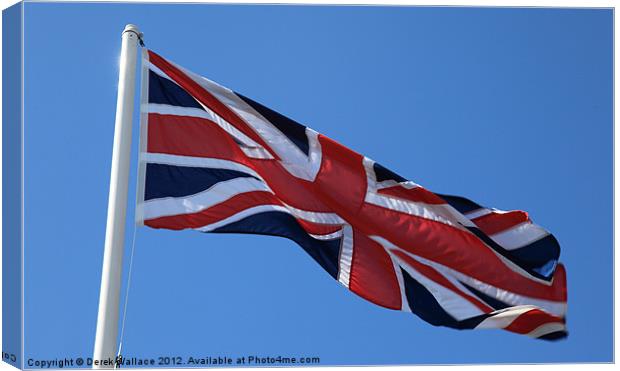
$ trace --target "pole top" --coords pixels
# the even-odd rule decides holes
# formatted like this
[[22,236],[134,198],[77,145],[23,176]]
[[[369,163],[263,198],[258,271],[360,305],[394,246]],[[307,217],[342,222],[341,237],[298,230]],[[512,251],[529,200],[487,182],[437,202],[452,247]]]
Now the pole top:
[[140,42],[141,45],[143,45],[143,33],[139,31],[138,26],[137,26],[133,24],[127,24],[121,35],[123,35],[128,32],[131,32],[135,34]]

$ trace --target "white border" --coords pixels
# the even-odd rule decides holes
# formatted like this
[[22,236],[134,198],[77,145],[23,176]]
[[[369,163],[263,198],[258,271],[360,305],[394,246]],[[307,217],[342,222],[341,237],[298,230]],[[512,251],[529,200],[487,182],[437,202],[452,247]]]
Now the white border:
[[143,157],[147,153],[148,123],[148,111],[146,108],[148,103],[149,73],[149,61],[148,50],[142,46],[140,59],[141,67],[141,80],[140,103],[139,110],[140,114],[139,127],[138,164],[138,168],[136,189],[135,212],[135,220],[136,226],[144,226],[144,221],[143,208],[140,206],[144,199],[145,185],[146,163]]

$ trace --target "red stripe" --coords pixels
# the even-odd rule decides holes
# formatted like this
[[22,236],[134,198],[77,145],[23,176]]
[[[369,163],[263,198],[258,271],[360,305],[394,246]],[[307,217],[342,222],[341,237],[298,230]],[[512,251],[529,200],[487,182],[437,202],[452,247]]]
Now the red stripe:
[[559,263],[556,268],[553,278],[553,286],[558,288],[560,297],[563,298],[560,300],[567,303],[567,283],[566,272],[565,268],[563,264]]
[[364,202],[367,186],[367,180],[365,170],[363,166],[363,156],[345,147],[333,140],[322,135],[318,135],[322,150],[322,161],[320,170],[313,185],[312,191],[319,196],[333,210],[337,210],[339,214],[350,212],[354,215]]
[[420,273],[436,283],[446,288],[465,299],[485,313],[491,313],[494,309],[476,298],[464,292],[454,285],[435,269],[432,267],[417,261],[403,252],[396,250],[392,250],[395,255],[396,255],[407,264],[411,266]]
[[415,202],[420,202],[430,204],[446,204],[445,200],[444,200],[433,193],[421,187],[418,187],[410,189],[405,188],[401,184],[396,186],[380,189],[378,191],[379,194],[383,194]]
[[322,212],[330,212],[310,189],[311,183],[291,176],[279,161],[268,161],[248,158],[229,134],[214,123],[207,119],[186,116],[166,115],[149,113],[147,151],[153,153],[162,153],[186,156],[222,159],[237,162],[253,168],[267,183],[283,202],[304,210]]
[[389,236],[389,240],[396,245],[414,254],[446,266],[467,275],[499,288],[518,294],[535,298],[557,301],[563,301],[565,297],[565,280],[554,280],[551,286],[541,283],[514,271],[503,262],[494,251],[471,233],[439,222],[398,212],[374,205],[365,203],[357,215],[353,224],[365,230],[367,234],[372,235]]
[[509,326],[505,327],[506,330],[520,334],[526,334],[533,331],[542,325],[549,323],[565,323],[562,318],[552,315],[539,309],[533,309],[524,313],[523,313],[516,318]]
[[225,201],[209,208],[196,213],[160,217],[155,219],[145,220],[144,224],[153,228],[160,228],[178,230],[202,227],[219,221],[251,207],[265,205],[280,205],[278,199],[269,192],[259,191],[253,191],[236,195]]
[[501,213],[492,212],[488,214],[471,220],[486,234],[491,235],[501,232],[524,222],[528,222],[529,218],[527,213],[523,211],[509,211],[511,212]]
[[238,116],[232,110],[190,77],[166,60],[152,51],[148,50],[150,62],[159,68],[191,95],[201,103],[208,107],[229,123],[233,125],[239,130],[265,148],[271,153],[273,157],[277,159],[278,157],[254,131]]
[[370,239],[358,231],[354,230],[354,246],[349,285],[349,289],[365,299],[378,305],[391,309],[400,310],[402,307],[400,287],[398,281],[391,258],[381,245]]
[[298,222],[307,233],[318,235],[325,235],[337,232],[341,230],[343,226],[339,225],[321,224],[311,222],[306,220],[300,219],[296,217]]
[[147,151],[153,153],[162,153],[186,156],[216,158],[239,162],[247,165],[248,161],[240,148],[226,132],[208,119],[185,116],[165,115],[150,113],[148,117],[148,132]]
[[323,212],[333,212],[323,202],[318,195],[312,188],[313,184],[305,180],[292,176],[283,166],[279,161],[265,161],[249,159],[255,170],[268,184],[271,189],[277,194],[279,199],[288,204],[296,208],[308,211]]

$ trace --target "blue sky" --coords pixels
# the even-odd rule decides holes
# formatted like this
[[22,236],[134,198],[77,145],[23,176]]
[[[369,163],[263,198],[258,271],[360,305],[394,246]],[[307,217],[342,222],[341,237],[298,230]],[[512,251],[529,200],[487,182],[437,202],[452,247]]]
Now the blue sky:
[[[138,229],[132,282],[124,340],[124,354],[139,357],[178,356],[319,356],[323,364],[589,362],[612,361],[613,314],[612,171],[612,43],[613,15],[612,10],[473,8],[263,6],[26,3],[25,10],[25,336],[25,359],[89,356],[93,348],[105,226],[121,31],[126,23],[136,23],[144,33],[147,46],[176,63],[238,91],[378,161],[402,175],[436,192],[463,195],[491,207],[528,210],[534,221],[552,231],[563,246],[561,259],[567,267],[569,293],[568,340],[557,342],[542,342],[496,330],[466,332],[434,327],[412,315],[379,308],[346,291],[291,241],[265,236],[207,234]],[[130,191],[134,192],[135,169],[133,165]],[[138,133],[138,117],[135,113],[134,134]],[[134,166],[138,135],[134,136]]]

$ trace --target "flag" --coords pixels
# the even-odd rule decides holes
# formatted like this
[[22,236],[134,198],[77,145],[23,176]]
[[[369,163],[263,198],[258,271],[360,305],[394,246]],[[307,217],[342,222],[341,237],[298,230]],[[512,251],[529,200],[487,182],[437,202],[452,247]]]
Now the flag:
[[484,207],[466,198],[436,194],[386,168],[378,163],[244,96],[174,64],[153,52],[144,50],[143,59],[141,130],[137,217],[139,223],[154,228],[224,233],[249,233],[286,237],[296,242],[339,283],[366,300],[386,308],[413,313],[432,325],[463,329],[499,328],[536,338],[556,339],[566,337],[565,317],[567,306],[566,277],[564,267],[558,263],[560,248],[555,237],[532,221],[524,211],[505,211]]

